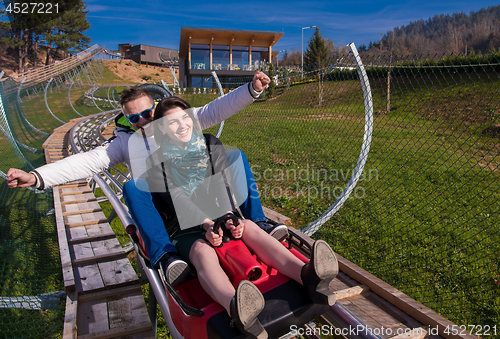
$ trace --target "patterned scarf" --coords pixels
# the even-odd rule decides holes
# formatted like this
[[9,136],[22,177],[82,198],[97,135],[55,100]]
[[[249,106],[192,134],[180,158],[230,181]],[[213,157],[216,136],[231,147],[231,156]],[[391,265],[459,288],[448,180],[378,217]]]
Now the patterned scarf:
[[207,153],[207,149],[205,137],[196,133],[193,129],[191,140],[183,146],[177,146],[173,145],[169,142],[168,138],[164,138],[162,145],[162,152],[170,166],[173,184],[179,187],[189,195],[191,195],[200,183],[204,181],[207,169],[209,157]]

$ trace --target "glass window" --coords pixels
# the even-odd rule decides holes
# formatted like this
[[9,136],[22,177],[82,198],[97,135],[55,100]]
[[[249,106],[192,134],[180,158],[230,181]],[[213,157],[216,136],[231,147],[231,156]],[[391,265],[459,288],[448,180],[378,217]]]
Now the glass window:
[[240,70],[246,70],[250,67],[248,67],[249,63],[249,56],[248,47],[244,46],[233,46],[232,52],[233,58],[232,56],[233,69]]
[[191,48],[191,69],[210,69],[209,65],[210,61],[210,56],[209,49],[199,49]]
[[229,46],[213,45],[212,48],[212,69],[217,70],[225,70],[230,69],[229,61],[230,59],[229,54]]
[[214,84],[213,83],[213,79],[211,76],[205,77],[201,77],[193,76],[191,79],[191,87],[196,88],[213,88]]

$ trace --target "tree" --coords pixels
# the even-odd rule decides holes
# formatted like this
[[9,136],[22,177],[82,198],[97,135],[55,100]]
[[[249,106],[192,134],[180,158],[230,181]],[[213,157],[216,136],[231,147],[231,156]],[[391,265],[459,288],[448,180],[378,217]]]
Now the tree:
[[269,84],[268,91],[269,98],[271,98],[274,96],[275,92],[275,88],[274,73],[274,68],[272,63],[269,63],[268,71],[270,80],[271,80]]
[[314,34],[309,40],[308,47],[304,55],[304,70],[309,72],[325,68],[328,64],[328,51],[325,42],[325,40],[322,36],[318,28],[316,28]]
[[304,56],[304,71],[311,72],[317,70],[318,72],[318,105],[321,106],[323,102],[323,77],[324,69],[329,65],[328,56],[328,50],[325,43],[324,39],[320,33],[318,28],[316,28],[315,32],[309,41],[307,50]]
[[25,71],[29,59],[36,66],[39,42],[45,40],[51,48],[54,41],[59,42],[53,46],[64,51],[73,50],[81,50],[82,47],[87,46],[90,38],[81,33],[90,27],[85,17],[85,7],[82,0],[67,0],[55,3],[49,0],[41,0],[34,3],[11,0],[1,0],[5,9],[1,11],[3,17],[7,19],[0,22],[2,33],[0,41],[16,51],[19,56],[19,72]]
[[301,64],[301,56],[300,51],[292,50],[292,51],[288,53],[288,51],[284,54],[286,54],[283,58],[282,62],[281,63],[282,66],[297,66]]
[[91,39],[82,33],[91,27],[86,18],[87,11],[85,11],[86,7],[82,0],[78,0],[76,5],[61,16],[50,22],[50,27],[45,31],[43,35],[48,44],[48,49],[47,54],[46,65],[52,63],[52,54],[51,56],[52,47],[62,52],[66,55],[71,52],[80,51],[88,47],[88,45]]

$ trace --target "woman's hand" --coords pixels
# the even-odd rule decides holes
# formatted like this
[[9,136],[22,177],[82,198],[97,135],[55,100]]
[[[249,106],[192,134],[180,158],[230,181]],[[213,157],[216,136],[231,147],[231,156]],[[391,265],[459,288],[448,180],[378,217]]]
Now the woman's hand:
[[226,223],[226,228],[231,231],[233,238],[238,239],[242,237],[244,230],[244,224],[242,220],[238,220],[238,225],[234,225],[232,220],[228,220]]
[[221,245],[222,244],[222,240],[223,232],[221,228],[220,227],[218,233],[213,233],[213,228],[215,224],[213,221],[207,219],[203,224],[203,229],[207,230],[206,231],[205,238],[206,236],[207,241],[209,241],[212,246],[217,247]]

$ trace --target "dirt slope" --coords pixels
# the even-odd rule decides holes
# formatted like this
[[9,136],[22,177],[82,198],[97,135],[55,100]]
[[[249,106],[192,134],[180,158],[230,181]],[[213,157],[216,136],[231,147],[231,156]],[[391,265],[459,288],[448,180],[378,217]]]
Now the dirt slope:
[[[127,83],[146,83],[159,82],[162,80],[169,84],[173,84],[173,77],[169,68],[154,66],[143,64],[139,64],[131,60],[104,60],[104,63],[108,69]],[[178,69],[176,69],[176,75],[178,78]],[[149,77],[150,79],[146,81],[144,77]]]

